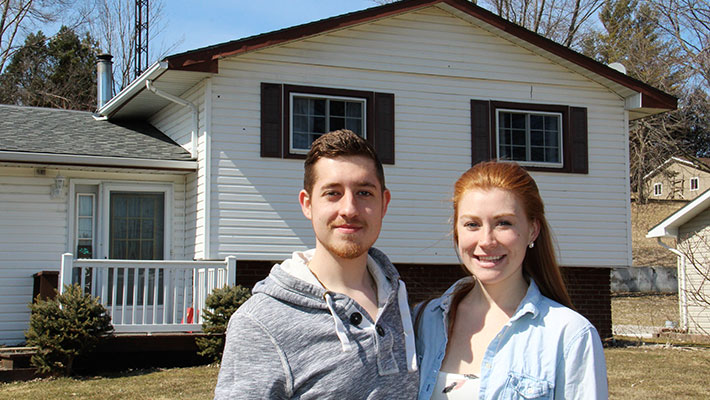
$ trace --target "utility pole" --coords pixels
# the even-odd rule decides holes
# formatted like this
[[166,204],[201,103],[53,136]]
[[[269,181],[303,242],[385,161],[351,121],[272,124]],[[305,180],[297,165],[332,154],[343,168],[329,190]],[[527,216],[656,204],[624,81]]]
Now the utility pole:
[[134,60],[134,77],[137,77],[148,68],[148,63],[149,23],[149,0],[135,0],[135,37]]

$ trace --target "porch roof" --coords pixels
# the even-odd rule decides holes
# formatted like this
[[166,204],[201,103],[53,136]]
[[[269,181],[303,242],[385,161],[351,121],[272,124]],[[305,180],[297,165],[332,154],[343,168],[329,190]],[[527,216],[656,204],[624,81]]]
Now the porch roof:
[[190,153],[147,122],[136,120],[97,120],[90,112],[6,105],[0,105],[0,161],[21,162],[41,162],[40,159],[64,160],[57,163],[94,165],[101,159],[104,165],[114,164],[126,167],[139,166],[148,162],[173,164],[181,169],[196,169],[191,167],[194,161]]
[[645,237],[650,238],[659,238],[664,237],[677,239],[680,227],[694,218],[710,206],[710,189],[704,192],[695,199],[677,211],[666,218],[650,230]]

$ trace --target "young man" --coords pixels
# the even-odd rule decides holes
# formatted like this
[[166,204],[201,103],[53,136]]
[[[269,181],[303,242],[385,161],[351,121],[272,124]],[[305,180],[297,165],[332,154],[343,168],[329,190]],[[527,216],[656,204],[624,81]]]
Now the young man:
[[418,383],[413,332],[405,288],[393,266],[384,254],[371,247],[377,239],[390,198],[390,192],[386,189],[382,166],[370,144],[350,131],[342,130],[325,134],[314,142],[305,162],[304,188],[298,195],[303,214],[311,221],[316,238],[316,249],[294,253],[291,258],[273,267],[268,277],[255,285],[252,296],[231,318],[214,399],[412,399],[417,397]]

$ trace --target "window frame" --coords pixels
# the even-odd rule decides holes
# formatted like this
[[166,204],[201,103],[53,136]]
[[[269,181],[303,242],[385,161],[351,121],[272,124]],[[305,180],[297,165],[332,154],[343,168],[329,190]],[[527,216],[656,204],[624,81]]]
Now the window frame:
[[[663,184],[659,182],[653,184],[653,195],[656,196],[662,196],[662,192]],[[658,187],[658,191],[657,189]]]
[[[699,177],[691,177],[689,180],[689,190],[692,191],[698,191],[699,189]],[[693,187],[693,183],[695,183],[695,187]]]
[[586,107],[557,104],[522,103],[487,99],[470,99],[471,134],[471,164],[475,165],[479,162],[498,159],[498,128],[496,120],[498,110],[505,109],[517,111],[554,112],[562,114],[562,166],[553,166],[539,164],[533,165],[522,165],[526,170],[559,173],[582,174],[589,174],[588,112]]
[[[368,104],[372,101],[365,97],[355,97],[339,95],[318,94],[310,93],[304,93],[296,91],[288,91],[288,100],[284,107],[288,107],[287,113],[289,117],[286,124],[288,137],[284,148],[288,149],[288,155],[306,155],[310,149],[297,149],[293,147],[293,116],[294,98],[298,97],[312,99],[325,99],[327,104],[326,109],[326,124],[330,124],[329,104],[330,100],[338,100],[362,103],[362,136],[366,141],[368,138]],[[332,129],[326,127],[326,133]]]
[[[564,115],[562,111],[549,111],[526,109],[513,109],[500,107],[495,109],[495,146],[496,158],[502,161],[510,161],[515,162],[522,166],[531,167],[548,168],[564,168]],[[500,112],[524,114],[526,118],[526,156],[529,155],[532,147],[530,139],[531,135],[531,130],[529,122],[531,115],[558,116],[558,135],[559,145],[558,149],[559,163],[507,159],[500,159],[501,148],[500,137]]]
[[345,89],[341,89],[321,87],[315,87],[284,84],[283,87],[284,92],[283,97],[283,140],[284,158],[301,159],[305,159],[308,150],[300,150],[294,151],[291,144],[292,128],[293,94],[305,97],[337,98],[359,100],[364,101],[365,105],[363,110],[365,139],[372,144],[374,139],[369,133],[374,131],[374,92]]
[[[97,239],[97,208],[96,193],[77,192],[75,195],[74,211],[74,242],[72,248],[72,252],[77,259],[79,257],[78,245],[80,240],[90,240],[91,244],[92,258],[96,256],[97,246],[96,247]],[[79,201],[80,197],[91,197],[91,206],[92,210],[91,221],[92,237],[89,239],[83,238],[79,238],[79,222],[80,218],[85,218],[85,216],[81,216],[79,211],[80,207]]]
[[108,259],[109,255],[110,217],[110,200],[111,192],[146,192],[155,193],[162,192],[164,195],[164,217],[163,222],[164,226],[163,239],[163,260],[168,260],[172,258],[172,216],[173,212],[172,208],[173,192],[172,184],[164,184],[148,183],[144,184],[118,183],[111,182],[109,183],[103,183],[100,188],[102,209],[101,214],[102,225],[101,230],[101,253],[97,253],[103,258]]

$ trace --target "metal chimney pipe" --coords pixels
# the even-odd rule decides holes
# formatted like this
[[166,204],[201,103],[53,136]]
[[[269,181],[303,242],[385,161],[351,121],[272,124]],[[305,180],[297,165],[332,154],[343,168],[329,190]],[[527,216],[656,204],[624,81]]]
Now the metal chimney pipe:
[[113,56],[109,54],[99,54],[97,57],[97,109],[101,109],[113,96],[112,68],[112,60]]

